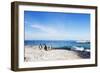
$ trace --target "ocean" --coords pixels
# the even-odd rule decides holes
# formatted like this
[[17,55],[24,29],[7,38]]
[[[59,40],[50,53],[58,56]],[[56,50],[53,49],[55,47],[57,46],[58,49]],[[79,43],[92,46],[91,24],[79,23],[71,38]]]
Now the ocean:
[[63,48],[67,49],[68,48],[72,48],[74,46],[78,47],[82,47],[86,49],[90,49],[90,42],[80,42],[69,40],[68,41],[62,40],[25,40],[24,43],[25,47],[27,45],[31,46],[40,45],[41,44],[42,45],[46,44],[44,45],[51,46],[53,48]]

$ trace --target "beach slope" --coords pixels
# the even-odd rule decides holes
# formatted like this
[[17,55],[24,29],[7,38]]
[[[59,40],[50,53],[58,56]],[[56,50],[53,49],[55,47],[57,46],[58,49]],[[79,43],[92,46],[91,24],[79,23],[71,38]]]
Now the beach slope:
[[78,54],[78,53],[70,50],[60,49],[55,49],[47,50],[47,51],[43,49],[39,49],[38,46],[30,46],[32,47],[28,46],[25,46],[25,52],[24,61],[26,62],[39,61],[45,61],[58,60],[70,60],[77,59],[81,59],[81,58]]

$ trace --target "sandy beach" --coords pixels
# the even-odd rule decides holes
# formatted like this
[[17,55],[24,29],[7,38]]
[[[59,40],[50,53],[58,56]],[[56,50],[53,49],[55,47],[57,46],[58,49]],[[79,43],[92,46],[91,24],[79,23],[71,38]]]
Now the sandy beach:
[[77,59],[81,59],[81,58],[77,52],[71,50],[59,49],[52,49],[45,51],[47,50],[41,49],[37,46],[25,46],[25,52],[24,56],[25,54],[24,59],[25,62],[40,61],[45,61],[58,60],[70,60]]

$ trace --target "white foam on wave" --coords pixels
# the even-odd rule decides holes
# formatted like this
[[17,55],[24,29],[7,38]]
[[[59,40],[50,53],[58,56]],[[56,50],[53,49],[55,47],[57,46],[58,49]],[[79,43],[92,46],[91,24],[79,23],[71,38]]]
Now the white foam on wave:
[[84,48],[82,47],[73,46],[72,49],[72,50],[83,51],[84,51]]
[[90,49],[85,49],[84,47],[80,47],[74,46],[73,45],[72,50],[81,51],[91,52],[90,51]]

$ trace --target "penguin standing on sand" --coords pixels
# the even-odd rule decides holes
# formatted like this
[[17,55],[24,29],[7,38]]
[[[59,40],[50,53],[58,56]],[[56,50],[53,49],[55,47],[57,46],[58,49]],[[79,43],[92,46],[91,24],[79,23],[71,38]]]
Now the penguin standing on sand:
[[40,51],[42,49],[42,45],[41,44],[39,45]]
[[48,50],[46,44],[44,44],[44,50],[48,51],[46,50]]

